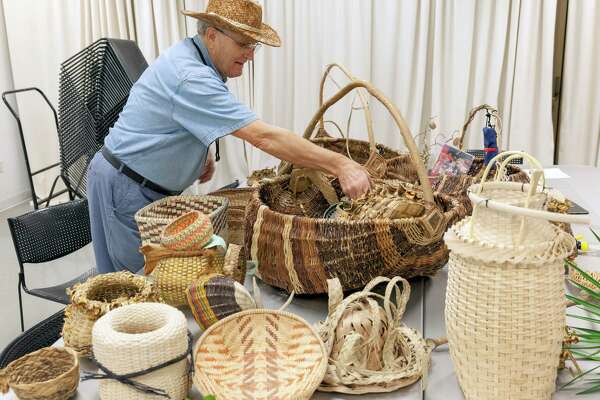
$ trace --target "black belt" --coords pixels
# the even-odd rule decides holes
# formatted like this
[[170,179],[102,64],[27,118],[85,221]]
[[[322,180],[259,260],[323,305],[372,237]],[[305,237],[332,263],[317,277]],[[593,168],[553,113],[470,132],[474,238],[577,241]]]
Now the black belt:
[[174,195],[178,195],[182,192],[172,191],[168,190],[157,184],[145,178],[134,171],[128,167],[113,155],[104,147],[103,147],[101,151],[105,159],[114,167],[126,176],[142,186],[150,189],[161,194],[169,196]]

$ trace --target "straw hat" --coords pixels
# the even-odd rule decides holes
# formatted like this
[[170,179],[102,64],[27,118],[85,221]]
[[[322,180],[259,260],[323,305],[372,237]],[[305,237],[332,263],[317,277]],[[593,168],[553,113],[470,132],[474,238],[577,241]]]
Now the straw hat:
[[253,0],[209,0],[207,7],[205,12],[199,12],[186,10],[182,11],[183,14],[206,22],[213,26],[231,31],[267,45],[277,47],[281,46],[281,41],[276,31],[268,25],[262,22],[262,6]]

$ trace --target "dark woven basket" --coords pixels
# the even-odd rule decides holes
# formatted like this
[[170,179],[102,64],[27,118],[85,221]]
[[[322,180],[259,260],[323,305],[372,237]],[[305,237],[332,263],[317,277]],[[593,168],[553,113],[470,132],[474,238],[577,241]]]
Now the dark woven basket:
[[355,81],[345,87],[320,108],[305,132],[305,136],[310,136],[320,117],[327,109],[353,89],[363,87],[386,107],[393,117],[409,149],[414,171],[423,183],[419,191],[424,201],[432,205],[422,217],[389,220],[347,221],[316,218],[326,207],[326,203],[315,188],[310,188],[294,198],[288,189],[289,176],[285,175],[263,183],[249,204],[246,215],[246,250],[250,259],[258,262],[258,274],[261,279],[274,286],[298,293],[327,293],[327,279],[338,277],[344,289],[359,289],[376,276],[400,276],[407,277],[432,275],[447,262],[448,252],[442,238],[447,226],[465,215],[464,207],[449,196],[438,194],[434,198],[425,168],[420,159],[414,141],[406,124],[400,114],[384,95],[367,82]]

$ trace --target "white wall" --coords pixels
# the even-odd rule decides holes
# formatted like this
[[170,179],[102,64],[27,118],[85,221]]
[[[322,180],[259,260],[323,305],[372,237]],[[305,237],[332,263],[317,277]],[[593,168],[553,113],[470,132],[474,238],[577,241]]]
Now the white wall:
[[[0,162],[2,165],[2,172],[0,172],[0,210],[7,208],[22,201],[28,197],[29,193],[29,186],[27,182],[27,176],[25,172],[25,164],[20,145],[18,131],[16,122],[3,103],[0,106],[0,132],[2,143],[0,147]],[[2,0],[0,0],[0,91],[2,92],[13,89],[13,79],[9,57],[8,43],[5,22],[5,17],[3,11]]]

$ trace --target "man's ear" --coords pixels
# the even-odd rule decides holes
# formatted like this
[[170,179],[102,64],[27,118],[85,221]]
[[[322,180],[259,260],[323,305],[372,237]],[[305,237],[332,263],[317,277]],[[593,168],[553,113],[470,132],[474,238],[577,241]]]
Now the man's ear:
[[213,27],[208,27],[206,30],[205,35],[205,39],[211,42],[214,42],[216,39],[217,34],[217,30]]

